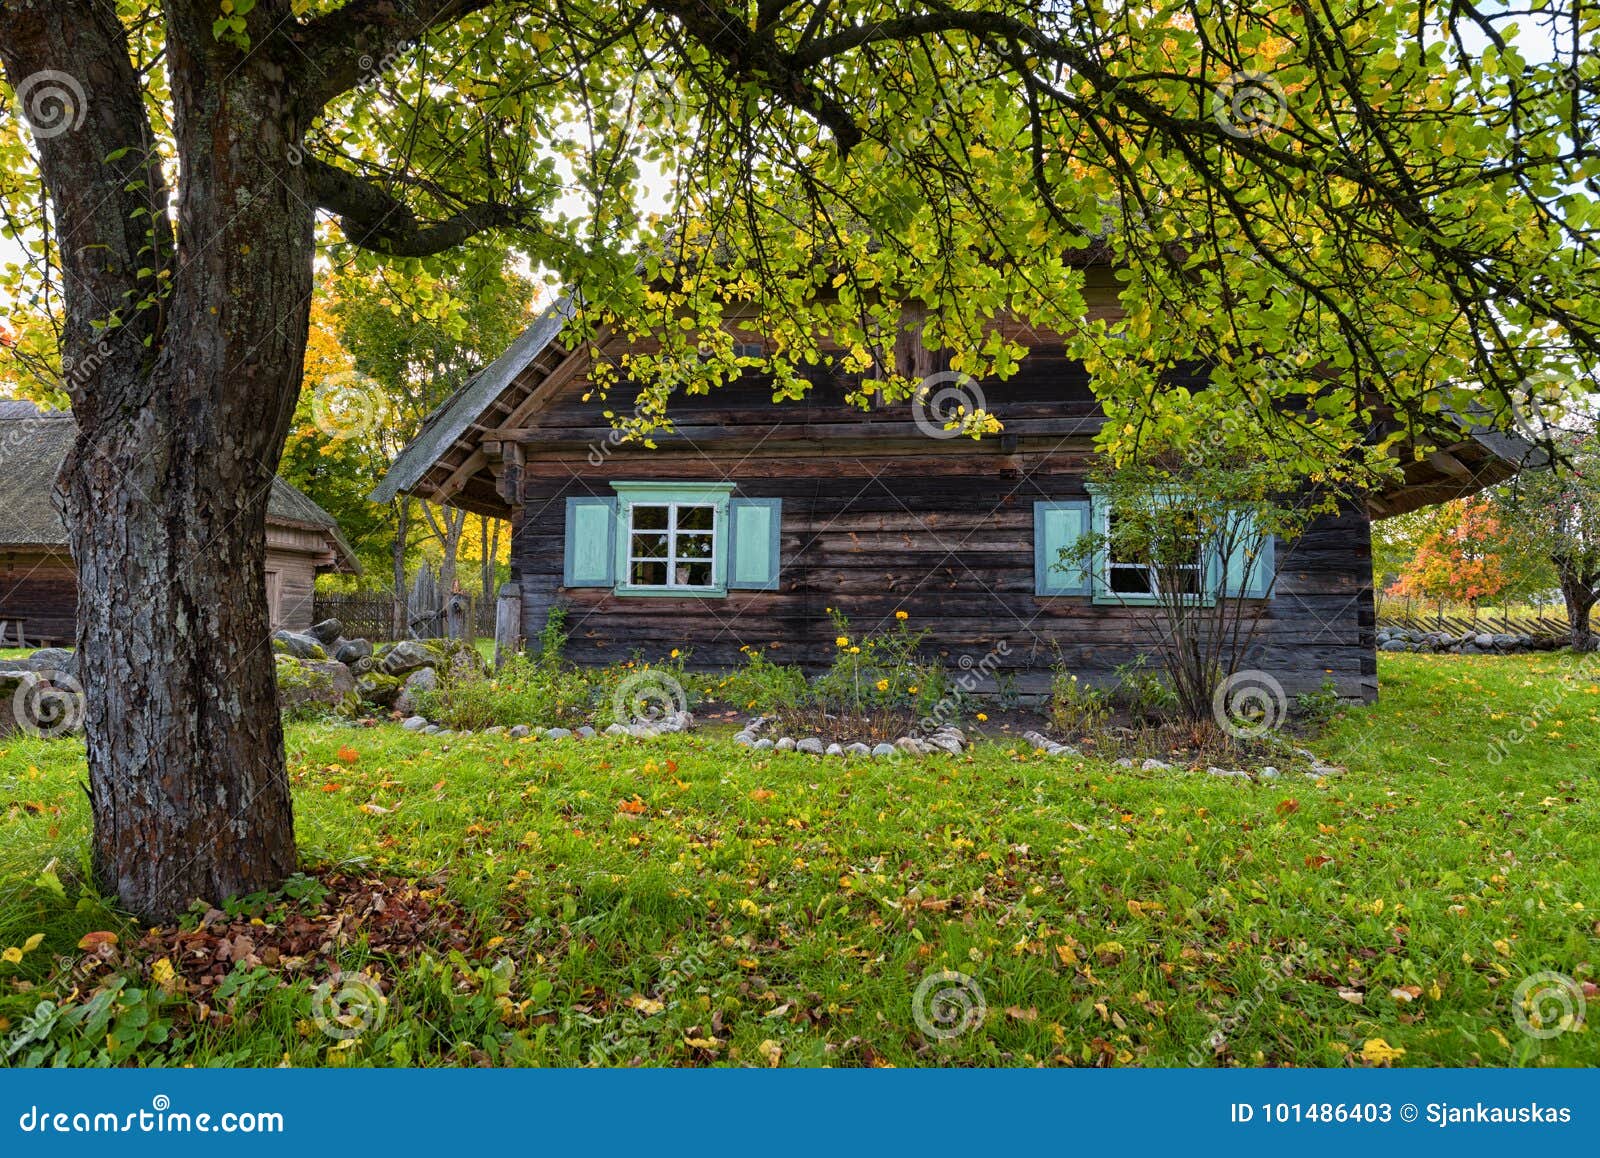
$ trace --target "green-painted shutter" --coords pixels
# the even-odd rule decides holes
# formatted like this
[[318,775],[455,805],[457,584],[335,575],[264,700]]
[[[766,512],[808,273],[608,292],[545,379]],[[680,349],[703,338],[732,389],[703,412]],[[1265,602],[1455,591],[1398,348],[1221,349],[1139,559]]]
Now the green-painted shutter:
[[1246,512],[1237,516],[1242,522],[1234,537],[1234,547],[1226,562],[1224,581],[1224,593],[1229,597],[1259,599],[1272,597],[1276,572],[1274,536],[1257,532],[1252,516]]
[[1091,504],[1088,500],[1038,502],[1034,503],[1034,542],[1036,594],[1041,596],[1088,595],[1091,589],[1087,570],[1082,559],[1063,560],[1062,552],[1075,550],[1090,531]]
[[727,588],[776,591],[779,585],[781,520],[781,500],[773,498],[733,498],[729,507]]
[[566,500],[563,583],[566,587],[610,587],[616,582],[615,570],[617,527],[617,501],[611,497],[577,496]]

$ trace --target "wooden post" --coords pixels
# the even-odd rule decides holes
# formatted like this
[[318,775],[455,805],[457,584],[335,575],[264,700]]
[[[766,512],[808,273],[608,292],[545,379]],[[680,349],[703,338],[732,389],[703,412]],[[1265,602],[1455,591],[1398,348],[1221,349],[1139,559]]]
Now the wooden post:
[[520,584],[513,582],[501,584],[498,595],[496,613],[494,666],[498,670],[503,664],[522,647],[521,605]]
[[446,638],[471,643],[475,635],[471,599],[465,593],[455,592],[447,599],[445,607],[446,629]]

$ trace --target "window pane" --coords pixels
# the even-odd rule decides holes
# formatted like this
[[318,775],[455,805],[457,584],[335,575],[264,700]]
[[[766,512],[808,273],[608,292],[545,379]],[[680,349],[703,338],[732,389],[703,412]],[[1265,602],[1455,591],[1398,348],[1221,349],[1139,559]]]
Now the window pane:
[[676,569],[676,582],[682,585],[700,587],[708,587],[712,585],[712,565],[708,562],[680,563]]
[[630,582],[637,586],[664,586],[667,581],[667,564],[663,562],[636,562],[631,565],[630,576]]
[[1110,570],[1110,584],[1112,592],[1120,594],[1153,594],[1153,586],[1149,571],[1142,567],[1132,566],[1112,566]]
[[632,525],[633,529],[667,529],[669,508],[663,505],[636,505],[631,506]]
[[680,533],[677,537],[676,555],[680,559],[711,559],[713,552],[713,538],[710,534],[690,533]]
[[1175,583],[1178,594],[1195,595],[1200,593],[1200,572],[1198,568],[1185,567],[1180,569],[1174,569],[1169,572],[1169,581]]
[[667,549],[668,535],[664,533],[637,533],[632,536],[631,545],[631,555],[636,558],[655,559],[667,559]]
[[709,531],[713,529],[715,508],[708,506],[679,506],[677,510],[677,529]]

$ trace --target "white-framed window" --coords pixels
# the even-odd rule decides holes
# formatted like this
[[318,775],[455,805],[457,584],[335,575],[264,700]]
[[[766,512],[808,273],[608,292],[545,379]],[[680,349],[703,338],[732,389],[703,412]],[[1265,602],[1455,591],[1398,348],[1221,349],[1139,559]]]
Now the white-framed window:
[[718,588],[718,541],[723,532],[719,519],[723,508],[713,503],[690,501],[653,502],[642,500],[628,504],[626,586],[637,588],[708,590]]
[[[1190,549],[1184,559],[1176,559],[1168,566],[1159,566],[1145,553],[1131,552],[1128,544],[1119,542],[1115,530],[1115,514],[1108,510],[1105,517],[1107,546],[1106,551],[1106,583],[1108,592],[1113,596],[1152,599],[1171,594],[1198,596],[1205,594],[1205,549],[1203,540],[1197,529]],[[1177,588],[1171,591],[1163,590],[1163,584]]]

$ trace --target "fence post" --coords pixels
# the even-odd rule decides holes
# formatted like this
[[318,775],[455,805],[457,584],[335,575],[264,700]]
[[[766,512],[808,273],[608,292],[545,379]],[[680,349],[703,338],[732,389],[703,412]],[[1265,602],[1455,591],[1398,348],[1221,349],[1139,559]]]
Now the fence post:
[[502,664],[519,650],[522,644],[521,605],[520,584],[513,582],[508,582],[500,586],[496,608],[494,666],[498,670]]

